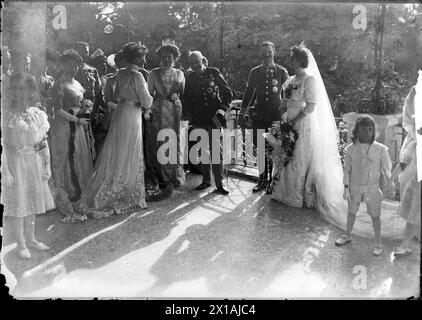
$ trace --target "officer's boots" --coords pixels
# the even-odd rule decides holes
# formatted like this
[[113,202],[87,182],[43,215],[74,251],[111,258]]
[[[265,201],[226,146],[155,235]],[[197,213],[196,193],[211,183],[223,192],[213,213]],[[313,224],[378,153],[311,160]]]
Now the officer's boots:
[[258,183],[253,189],[253,193],[259,192],[267,187],[267,183],[265,171],[262,175],[261,173],[259,177],[259,181]]

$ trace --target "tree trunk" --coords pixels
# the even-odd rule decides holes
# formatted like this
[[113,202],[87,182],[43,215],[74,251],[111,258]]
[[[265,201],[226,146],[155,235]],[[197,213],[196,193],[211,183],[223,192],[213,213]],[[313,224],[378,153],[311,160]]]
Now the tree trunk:
[[221,3],[221,13],[220,20],[221,18],[220,31],[220,63],[219,68],[220,66],[220,71],[223,71],[224,65],[224,28],[225,10],[225,4],[223,3]]
[[381,107],[382,109],[381,102],[382,76],[383,43],[384,25],[385,18],[386,12],[386,4],[379,4],[378,14],[379,12],[375,26],[375,39],[374,58],[376,77],[376,83],[372,95],[372,103],[377,113]]

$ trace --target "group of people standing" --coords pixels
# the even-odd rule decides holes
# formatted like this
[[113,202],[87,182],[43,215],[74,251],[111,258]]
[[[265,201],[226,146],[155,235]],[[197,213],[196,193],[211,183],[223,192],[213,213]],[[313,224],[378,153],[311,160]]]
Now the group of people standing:
[[[181,133],[181,121],[188,121],[192,129],[202,129],[209,133],[209,151],[217,144],[211,130],[226,128],[225,116],[233,97],[232,92],[219,69],[207,66],[206,58],[198,51],[180,53],[179,49],[173,42],[165,41],[156,52],[162,65],[148,72],[145,67],[148,48],[139,42],[128,43],[114,56],[115,71],[107,75],[105,66],[107,59],[100,50],[93,59],[97,68],[88,64],[90,46],[79,41],[73,49],[65,50],[59,57],[60,67],[54,75],[46,73],[35,79],[24,66],[25,54],[14,53],[15,67],[2,75],[2,86],[6,99],[2,106],[2,144],[5,150],[2,154],[2,202],[5,207],[5,215],[13,218],[18,241],[18,254],[25,259],[30,257],[29,246],[48,251],[47,246],[34,239],[34,214],[42,213],[55,207],[63,214],[65,222],[85,221],[87,217],[100,218],[145,208],[148,201],[158,200],[186,182],[182,156],[187,139]],[[375,256],[382,254],[380,220],[382,194],[379,189],[379,179],[382,172],[389,180],[391,163],[385,146],[375,143],[375,123],[370,119],[359,120],[363,127],[370,127],[368,132],[356,130],[353,145],[349,146],[344,173],[337,147],[337,130],[327,93],[311,50],[301,45],[291,48],[289,63],[296,75],[290,76],[285,68],[274,62],[275,47],[272,42],[266,41],[261,44],[262,64],[251,70],[245,91],[238,123],[245,127],[249,114],[254,132],[254,144],[256,148],[259,129],[268,132],[272,122],[280,119],[291,122],[298,134],[293,158],[287,166],[273,166],[277,146],[273,146],[273,153],[266,152],[264,169],[253,192],[265,190],[275,199],[293,207],[316,207],[328,221],[348,230],[348,234],[337,241],[338,246],[350,242],[351,232],[360,202],[366,202],[373,221],[377,241],[374,251]],[[217,193],[224,195],[230,193],[223,184],[221,163],[200,163],[199,171],[204,178],[196,190],[203,190],[211,187],[211,167],[213,174]],[[157,158],[158,151],[165,142],[158,138],[161,129],[173,129],[177,138],[177,163],[161,164]],[[174,68],[177,61],[181,68]],[[412,194],[409,201],[416,201]]]
[[[40,76],[31,74],[31,67],[24,65],[28,54],[21,50],[11,51],[12,68],[3,68],[2,83],[4,102],[2,106],[2,144],[5,148],[2,154],[2,202],[5,207],[5,216],[11,217],[18,237],[18,254],[23,258],[30,258],[29,246],[48,251],[48,246],[34,240],[34,215],[56,208],[64,215],[63,222],[77,222],[92,218],[100,218],[144,208],[148,201],[156,200],[171,193],[172,188],[182,186],[185,182],[185,173],[182,160],[176,163],[162,164],[157,161],[157,150],[164,143],[156,139],[161,129],[173,129],[177,136],[177,151],[179,160],[185,144],[180,135],[180,124],[182,120],[189,120],[191,125],[210,131],[214,126],[212,119],[216,117],[222,121],[232,99],[232,92],[218,69],[206,66],[207,60],[199,51],[184,53],[185,64],[180,68],[174,68],[180,54],[179,48],[172,42],[166,41],[156,52],[161,62],[161,66],[150,71],[145,70],[147,47],[138,42],[127,43],[114,57],[115,71],[107,75],[104,65],[108,60],[99,49],[97,57],[89,56],[89,46],[81,41],[55,58],[47,51],[47,66],[45,73]],[[228,194],[222,183],[221,165],[212,165],[218,194]],[[203,181],[196,189],[203,190],[210,186],[210,165],[202,165]],[[31,226],[29,238],[25,235],[27,223]],[[95,64],[99,68],[89,65],[88,61]]]
[[[239,124],[253,129],[255,147],[257,143],[257,131],[265,132],[266,144],[265,163],[253,192],[264,190],[275,200],[292,207],[316,208],[326,220],[348,232],[335,241],[336,246],[344,245],[352,241],[352,230],[357,234],[366,236],[375,235],[375,241],[372,251],[376,257],[383,253],[381,234],[393,238],[404,238],[402,245],[394,251],[397,256],[409,254],[410,239],[415,236],[420,225],[420,184],[416,178],[416,132],[414,115],[415,101],[415,87],[405,101],[403,126],[408,134],[403,146],[400,167],[404,171],[400,176],[401,201],[399,206],[392,210],[382,210],[384,196],[380,186],[381,175],[384,179],[384,193],[393,194],[395,189],[391,160],[386,146],[376,141],[376,123],[370,115],[362,115],[356,120],[351,136],[352,143],[347,146],[343,167],[338,148],[339,136],[331,106],[321,74],[311,51],[303,44],[291,48],[288,64],[294,71],[294,76],[289,76],[285,68],[274,63],[275,46],[270,42],[264,42],[261,46],[262,65],[251,69],[240,112]],[[281,142],[276,140],[270,131],[272,122],[277,120],[291,124],[298,135],[292,158],[287,164],[279,160],[281,156]],[[371,217],[373,232],[367,218]],[[362,208],[361,203],[366,203],[366,208]]]

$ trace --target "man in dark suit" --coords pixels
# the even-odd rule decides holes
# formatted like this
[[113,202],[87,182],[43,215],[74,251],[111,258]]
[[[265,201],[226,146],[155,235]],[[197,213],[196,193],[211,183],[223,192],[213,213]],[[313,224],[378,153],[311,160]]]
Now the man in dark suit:
[[[209,137],[209,150],[213,150],[212,145],[216,143],[220,144],[220,141],[213,141],[212,136],[212,129],[219,129],[226,126],[225,114],[233,98],[231,90],[220,72],[217,68],[207,67],[203,64],[203,56],[200,51],[195,51],[190,54],[189,59],[192,71],[186,75],[183,112],[185,119],[189,119],[195,128],[199,128],[208,131]],[[223,188],[222,179],[222,164],[221,161],[217,164],[212,164],[213,171],[215,182],[217,188],[216,192],[222,194],[227,195],[229,192]],[[202,190],[211,186],[210,168],[210,164],[201,163],[201,167],[203,178],[203,182],[195,189]]]
[[[189,57],[192,51],[188,50],[183,50],[180,55],[178,59],[178,67],[184,74],[185,79],[186,79],[188,74],[192,72],[192,70],[190,66]],[[191,159],[189,157],[188,162],[185,166],[184,165],[185,170],[189,170],[190,173],[199,174],[201,174],[200,165],[192,163]],[[194,141],[188,141],[188,154],[193,146],[196,144]],[[191,124],[188,129],[188,136],[189,136],[193,129],[193,125]]]
[[[253,139],[254,147],[257,148],[257,129],[263,129],[267,132],[273,121],[280,120],[281,92],[282,85],[287,79],[289,75],[286,69],[278,64],[274,63],[275,48],[272,42],[266,41],[261,44],[261,50],[262,64],[252,69],[250,72],[239,115],[239,125],[244,126],[245,122],[245,115],[249,106],[252,106],[248,112],[253,124]],[[270,187],[272,171],[272,163],[266,151],[264,172],[260,172],[259,183],[254,187],[253,192],[259,192],[267,187],[267,193],[271,193]],[[266,142],[266,149],[268,148]]]

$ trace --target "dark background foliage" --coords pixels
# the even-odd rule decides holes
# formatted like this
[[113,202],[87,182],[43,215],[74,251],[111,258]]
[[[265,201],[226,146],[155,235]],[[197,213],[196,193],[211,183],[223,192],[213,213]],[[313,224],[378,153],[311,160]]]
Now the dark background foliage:
[[[317,61],[336,115],[340,116],[348,111],[359,111],[359,101],[363,98],[369,99],[376,80],[374,57],[374,33],[379,4],[366,4],[368,25],[366,30],[355,30],[352,25],[354,4],[306,4],[254,2],[250,3],[233,2],[193,2],[139,3],[135,2],[79,3],[65,3],[68,21],[67,30],[54,30],[50,22],[46,24],[46,46],[61,51],[79,40],[89,42],[92,51],[100,47],[106,54],[114,53],[128,41],[143,41],[151,51],[147,57],[148,69],[160,65],[155,52],[163,40],[169,38],[176,41],[181,49],[200,50],[208,59],[211,66],[219,67],[236,93],[236,98],[241,98],[250,69],[260,63],[259,44],[264,40],[274,41],[277,51],[276,62],[288,68],[287,59],[290,47],[304,41],[314,54]],[[418,68],[422,68],[422,5],[389,4],[385,15],[383,78],[384,86],[391,99],[383,113],[400,112],[403,99],[416,80]],[[3,25],[11,27],[17,20],[9,12]],[[58,3],[48,2],[47,7],[47,23],[53,16],[51,10]],[[112,34],[104,33],[105,25],[113,25]]]

